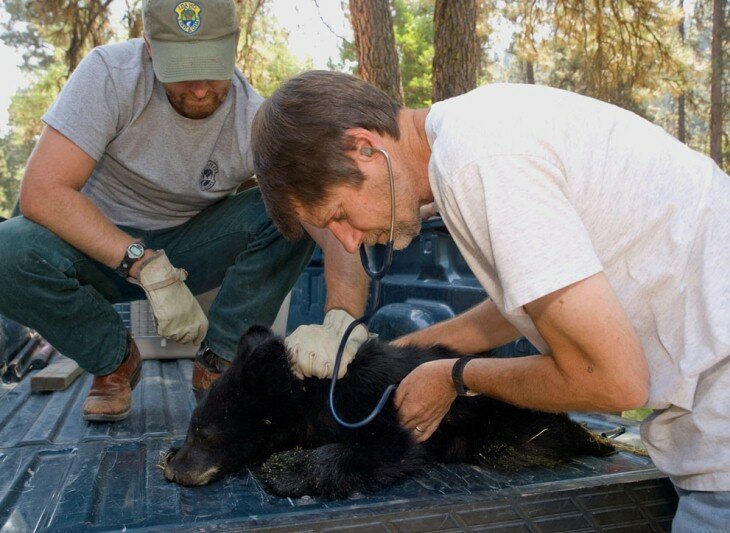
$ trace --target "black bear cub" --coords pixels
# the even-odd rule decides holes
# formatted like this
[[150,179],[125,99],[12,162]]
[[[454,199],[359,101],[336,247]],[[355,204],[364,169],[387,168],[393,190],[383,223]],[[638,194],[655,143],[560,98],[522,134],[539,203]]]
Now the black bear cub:
[[[270,493],[281,496],[297,497],[305,495],[333,498],[344,498],[356,492],[371,492],[409,477],[431,462],[460,462],[478,464],[503,471],[532,466],[549,466],[570,458],[585,455],[608,455],[614,450],[610,445],[599,441],[565,415],[526,410],[486,397],[458,397],[436,432],[423,444],[416,443],[409,432],[400,427],[391,398],[374,421],[360,429],[344,429],[332,419],[328,407],[329,380],[310,378],[299,380],[291,373],[283,341],[272,334],[268,328],[253,326],[242,336],[234,362],[212,386],[203,401],[194,411],[185,441],[181,448],[171,450],[163,460],[164,475],[169,480],[185,485],[202,485],[248,465]],[[338,381],[336,400],[338,413],[346,420],[360,420],[369,414],[388,384],[399,382],[416,366],[431,360],[458,357],[455,353],[443,347],[421,348],[400,348],[370,340],[360,348],[345,377]]]

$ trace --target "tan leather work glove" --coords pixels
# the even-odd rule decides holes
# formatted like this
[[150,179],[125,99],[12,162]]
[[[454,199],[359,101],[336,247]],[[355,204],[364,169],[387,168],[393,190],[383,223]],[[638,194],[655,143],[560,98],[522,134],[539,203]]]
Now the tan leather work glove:
[[142,287],[146,294],[155,318],[158,334],[163,337],[185,344],[200,344],[206,335],[208,328],[208,321],[198,302],[187,287],[184,282],[187,277],[187,271],[173,267],[163,250],[157,250],[153,256],[140,264],[138,279],[128,278],[129,281]]
[[[304,325],[299,327],[285,339],[285,345],[287,349],[292,372],[300,379],[307,377],[330,378],[332,374],[337,353],[343,334],[354,318],[344,310],[334,309],[327,312],[322,325]],[[367,328],[361,324],[354,329],[350,335],[343,354],[338,374],[338,379],[344,377],[348,365],[353,360],[358,349],[368,338]]]

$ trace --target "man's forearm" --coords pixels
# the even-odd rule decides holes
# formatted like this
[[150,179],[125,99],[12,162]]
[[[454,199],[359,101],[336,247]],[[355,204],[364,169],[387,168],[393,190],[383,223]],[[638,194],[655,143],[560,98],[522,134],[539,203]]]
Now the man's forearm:
[[364,314],[368,296],[368,278],[360,262],[359,254],[349,254],[329,230],[316,228],[305,224],[305,228],[318,245],[322,248],[324,257],[324,275],[327,292],[325,307],[325,312],[331,309],[341,309],[346,311],[355,318]]
[[70,140],[51,127],[45,127],[27,163],[20,193],[20,209],[25,217],[45,227],[73,246],[92,258],[112,268],[116,267],[123,257],[126,247],[135,239],[117,228],[81,191],[96,165],[95,161]]
[[360,262],[359,254],[349,254],[336,239],[329,239],[333,241],[324,252],[324,273],[327,290],[327,296],[325,306],[325,311],[332,309],[343,309],[354,317],[359,317],[364,314],[368,295],[368,278]]
[[518,330],[504,318],[491,299],[487,299],[465,312],[453,318],[397,339],[393,344],[402,345],[410,344],[427,346],[437,344],[445,345],[460,353],[479,353],[502,345],[518,338],[520,334]]
[[[530,408],[555,411],[576,410],[591,410],[609,412],[631,409],[642,405],[647,401],[649,392],[649,372],[640,341],[605,276],[599,273],[529,303],[525,307],[543,339],[550,347],[550,353],[543,355],[512,358],[476,358],[466,365],[463,375],[465,385],[470,389],[507,402]],[[449,380],[453,365],[452,361],[445,361],[441,377]]]
[[[625,404],[606,388],[607,377],[600,372],[567,372],[559,367],[552,355],[537,355],[524,357],[506,358],[476,358],[467,364],[463,373],[464,384],[471,390],[523,407],[556,412],[575,410],[587,411],[614,412],[639,407],[630,403]],[[450,374],[453,361],[445,366],[444,371]]]
[[[468,389],[513,404],[532,409],[558,412],[574,410],[612,412],[635,408],[648,402],[650,388],[648,367],[640,341],[618,299],[604,274],[600,272],[527,303],[524,307],[542,338],[550,348],[549,353],[535,356],[508,358],[472,358],[462,369],[462,379]],[[429,439],[457,393],[452,373],[457,359],[451,358],[427,362],[417,367],[401,381],[394,398],[402,423],[409,429],[420,427],[424,430],[418,439]],[[457,342],[451,344],[461,351],[480,351],[463,349],[470,341],[476,346],[487,339],[471,328],[487,323],[492,313],[487,302],[467,312],[475,320],[455,319],[445,332],[457,336]],[[508,327],[496,329],[506,335]],[[465,338],[458,342],[459,334]]]
[[48,187],[45,201],[35,200],[30,210],[21,202],[21,211],[26,217],[45,227],[88,256],[112,268],[116,268],[120,262],[127,246],[136,240],[116,227],[87,197],[78,191],[63,187]]

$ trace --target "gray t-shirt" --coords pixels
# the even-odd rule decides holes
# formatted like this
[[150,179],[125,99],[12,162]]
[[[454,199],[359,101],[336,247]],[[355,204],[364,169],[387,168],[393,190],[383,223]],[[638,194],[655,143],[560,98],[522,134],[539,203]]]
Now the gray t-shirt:
[[96,48],[80,63],[43,119],[98,162],[82,191],[114,224],[150,230],[172,227],[182,224],[202,210],[234,192],[239,185],[253,175],[253,164],[250,146],[250,127],[254,115],[263,100],[248,83],[240,71],[236,69],[228,95],[223,103],[209,118],[194,120],[183,117],[172,108],[162,85],[154,76],[151,59],[141,38]]

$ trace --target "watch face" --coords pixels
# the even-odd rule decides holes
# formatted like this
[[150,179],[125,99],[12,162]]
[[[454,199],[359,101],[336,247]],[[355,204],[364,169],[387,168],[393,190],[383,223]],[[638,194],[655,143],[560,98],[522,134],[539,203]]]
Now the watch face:
[[139,243],[134,243],[129,246],[127,250],[129,257],[133,259],[137,259],[141,258],[144,254],[145,249],[143,245]]

